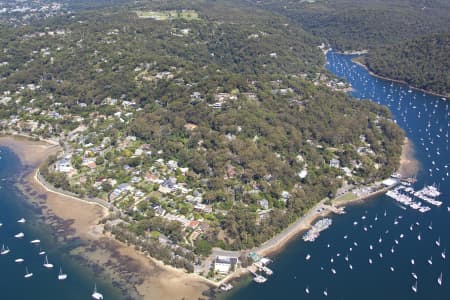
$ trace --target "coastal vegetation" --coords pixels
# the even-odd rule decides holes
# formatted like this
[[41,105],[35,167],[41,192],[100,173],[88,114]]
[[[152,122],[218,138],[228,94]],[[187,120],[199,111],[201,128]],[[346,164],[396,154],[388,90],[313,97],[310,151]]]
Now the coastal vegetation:
[[279,14],[222,1],[202,3],[168,2],[164,4],[148,2],[123,5],[119,2],[107,8],[90,9],[88,3],[76,3],[83,10],[62,9],[63,13],[31,22],[25,26],[5,26],[0,28],[0,78],[0,128],[6,133],[21,133],[58,142],[65,150],[41,169],[41,174],[55,186],[87,198],[101,198],[113,211],[104,225],[115,237],[167,263],[203,274],[210,272],[200,268],[200,259],[210,254],[213,247],[235,250],[255,247],[277,234],[323,198],[332,197],[343,183],[366,184],[387,177],[397,168],[404,134],[391,119],[389,109],[368,101],[352,99],[343,92],[349,86],[325,71],[323,54],[318,47],[321,41]]
[[448,1],[442,0],[421,2],[412,0],[377,1],[365,0],[346,0],[302,2],[287,0],[276,1],[272,0],[252,1],[252,5],[278,12],[280,14],[286,16],[306,30],[322,38],[332,47],[340,51],[352,51],[376,48],[382,46],[398,43],[416,38],[423,35],[448,32],[449,25],[450,5]]
[[390,78],[403,81],[415,87],[426,90],[445,95],[450,95],[450,62],[449,58],[450,48],[450,33],[426,36],[402,43],[378,48],[368,53],[365,57],[364,61],[367,67],[373,72],[379,75]]

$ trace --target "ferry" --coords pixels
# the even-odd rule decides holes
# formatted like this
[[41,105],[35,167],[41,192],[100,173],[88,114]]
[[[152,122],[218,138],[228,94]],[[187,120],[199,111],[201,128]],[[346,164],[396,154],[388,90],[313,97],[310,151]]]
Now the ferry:
[[253,281],[257,283],[263,283],[267,281],[267,278],[264,277],[260,275],[257,275],[257,276],[253,278]]

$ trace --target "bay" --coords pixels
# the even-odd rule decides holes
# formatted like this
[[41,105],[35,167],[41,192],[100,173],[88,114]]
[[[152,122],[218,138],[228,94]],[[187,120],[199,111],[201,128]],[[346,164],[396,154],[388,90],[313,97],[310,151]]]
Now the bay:
[[[30,204],[15,186],[16,180],[24,170],[18,157],[8,148],[0,147],[0,221],[2,225],[0,229],[0,247],[2,243],[10,249],[10,253],[0,256],[0,299],[8,300],[29,299],[42,300],[61,299],[70,300],[91,299],[95,282],[99,291],[103,294],[105,299],[122,299],[118,290],[112,286],[110,279],[96,268],[88,267],[81,258],[70,254],[71,250],[78,247],[82,242],[76,239],[66,242],[61,242],[58,238],[59,234],[43,221],[40,209]],[[46,251],[50,263],[54,265],[53,269],[43,268],[44,256],[37,254],[41,251]],[[61,281],[57,279],[60,265],[68,276],[66,280]],[[26,266],[34,275],[30,278],[24,278]],[[29,242],[37,238],[41,241],[40,245],[34,245]],[[18,239],[13,236],[22,231],[25,237]],[[25,262],[19,263],[14,261],[18,258],[23,258]],[[17,222],[21,218],[25,218],[26,222],[22,224]]]
[[[409,208],[403,207],[384,195],[347,207],[347,215],[333,216],[333,225],[328,229],[313,243],[306,243],[299,237],[293,241],[280,253],[273,257],[274,263],[269,267],[275,272],[265,284],[256,284],[249,278],[242,280],[238,286],[223,298],[230,299],[325,299],[324,290],[331,299],[367,300],[374,299],[447,299],[450,294],[450,268],[448,257],[442,259],[442,254],[446,248],[450,248],[450,212],[446,210],[450,203],[450,192],[449,177],[450,157],[448,140],[450,124],[449,102],[444,99],[415,90],[405,85],[377,78],[371,75],[362,67],[351,61],[354,56],[328,52],[327,57],[327,69],[336,75],[346,79],[354,87],[351,96],[362,99],[369,99],[390,108],[394,119],[405,131],[407,136],[414,146],[415,158],[421,163],[414,189],[419,189],[426,185],[435,184],[443,194],[438,199],[444,202],[441,207],[433,207],[430,212],[423,214]],[[411,288],[416,282],[411,273],[417,274],[417,294]],[[436,279],[443,272],[443,285],[439,286]],[[310,260],[304,259],[308,253],[312,256]],[[435,243],[439,238],[440,246]],[[304,291],[309,288],[309,295]]]

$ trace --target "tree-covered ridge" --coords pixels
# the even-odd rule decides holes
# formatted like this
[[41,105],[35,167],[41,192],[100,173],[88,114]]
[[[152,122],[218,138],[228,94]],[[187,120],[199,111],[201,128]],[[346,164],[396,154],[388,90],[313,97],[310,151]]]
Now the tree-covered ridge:
[[[119,210],[118,216],[125,221],[118,233],[133,237],[133,241],[145,242],[145,249],[153,249],[169,261],[174,248],[182,253],[192,268],[192,251],[200,255],[212,245],[235,249],[252,247],[268,239],[326,196],[333,196],[344,181],[357,184],[370,182],[390,175],[397,167],[404,133],[390,120],[389,110],[368,101],[358,101],[328,88],[337,82],[323,70],[324,57],[317,46],[319,41],[283,17],[269,12],[213,2],[179,4],[174,1],[161,5],[136,3],[94,11],[84,8],[82,13],[73,13],[24,26],[0,28],[0,78],[0,126],[5,130],[54,139],[65,145],[66,157],[60,157],[41,173],[56,185],[83,196],[100,197]],[[183,9],[196,10],[196,18],[183,18]],[[158,11],[169,18],[162,20],[141,17],[158,15]],[[160,234],[165,236],[163,247],[157,238]],[[184,246],[182,251],[171,243]],[[199,225],[202,231],[193,234]],[[186,265],[184,260],[176,264]]]
[[325,39],[332,47],[342,51],[347,50],[361,50],[412,39],[425,34],[447,32],[450,25],[450,3],[446,1],[426,1],[404,0],[384,1],[354,0],[318,1],[311,3],[304,2],[299,4],[298,1],[286,0],[278,1],[265,0],[261,1],[253,1],[255,5],[276,11],[301,25],[305,29]]
[[365,62],[369,69],[375,73],[393,79],[405,81],[412,86],[442,94],[450,95],[450,33],[442,34],[432,35],[397,44],[375,49],[365,56]]

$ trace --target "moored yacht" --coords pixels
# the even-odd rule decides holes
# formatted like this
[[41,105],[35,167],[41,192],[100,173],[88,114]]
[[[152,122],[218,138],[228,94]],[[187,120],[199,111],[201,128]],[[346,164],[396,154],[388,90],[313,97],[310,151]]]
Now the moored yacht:
[[10,250],[7,246],[6,249],[4,245],[2,245],[2,247],[0,251],[0,255],[5,255],[9,253],[10,251]]
[[103,299],[103,295],[97,291],[96,284],[94,284],[94,290],[91,296],[92,296],[92,298],[97,300],[101,300]]
[[20,232],[16,234],[13,236],[16,238],[23,238],[24,237],[24,233],[22,232]]
[[19,258],[15,259],[16,264],[17,263],[20,263],[24,262],[24,259],[22,258]]
[[417,293],[417,279],[414,285],[413,284],[411,288],[414,293]]
[[48,262],[48,258],[49,257],[45,256],[44,264],[43,265],[44,267],[49,269],[52,268],[53,268],[53,264],[52,264]]
[[62,268],[61,266],[60,269],[58,276],[58,280],[63,280],[67,279],[67,274],[63,273]]
[[38,239],[36,239],[29,242],[32,244],[39,244],[40,242],[40,240]]
[[33,273],[29,272],[27,267],[26,266],[26,271],[24,277],[25,278],[29,278],[33,276]]
[[19,218],[21,219],[17,220],[18,223],[22,223],[22,224],[26,222],[26,219],[24,218]]

